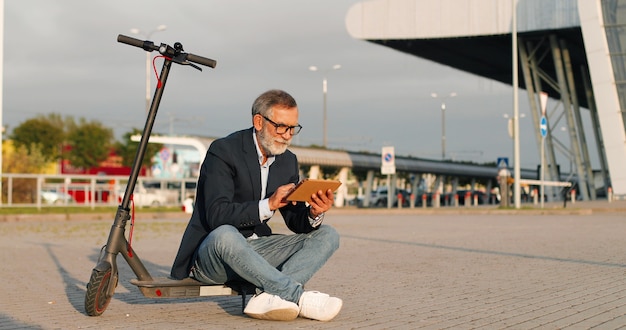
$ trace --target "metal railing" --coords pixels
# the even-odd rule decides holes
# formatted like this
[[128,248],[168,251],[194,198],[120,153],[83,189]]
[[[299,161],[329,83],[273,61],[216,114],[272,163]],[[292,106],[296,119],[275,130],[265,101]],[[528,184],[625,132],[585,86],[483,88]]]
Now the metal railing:
[[[39,209],[43,207],[55,207],[78,206],[94,208],[98,206],[118,206],[123,195],[128,181],[128,176],[76,175],[20,174],[2,173],[2,188],[0,202],[0,207],[35,207]],[[195,195],[196,179],[168,179],[148,177],[139,177],[133,195],[133,200],[136,207],[165,206],[181,206],[184,200]]]

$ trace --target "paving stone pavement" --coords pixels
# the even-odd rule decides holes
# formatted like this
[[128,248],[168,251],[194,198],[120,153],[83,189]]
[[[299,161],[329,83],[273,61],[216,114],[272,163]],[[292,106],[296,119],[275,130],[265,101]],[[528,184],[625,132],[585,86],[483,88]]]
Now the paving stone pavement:
[[[139,290],[129,283],[134,275],[123,259],[119,257],[120,281],[113,298],[105,313],[98,317],[86,316],[83,305],[86,284],[107,236],[114,214],[108,220],[91,216],[67,219],[38,217],[0,222],[0,250],[1,270],[0,329],[376,329],[626,329],[626,202],[610,203],[583,204],[562,209],[506,211],[491,208],[446,210],[332,210],[324,222],[337,228],[342,237],[340,249],[307,285],[308,289],[322,291],[343,299],[344,306],[340,314],[331,322],[320,322],[298,318],[289,322],[275,322],[252,319],[242,314],[240,296],[228,296],[160,300],[143,297]],[[154,278],[167,275],[187,220],[184,214],[176,216],[137,219],[133,236],[134,249]],[[276,232],[287,232],[280,219],[271,219]]]

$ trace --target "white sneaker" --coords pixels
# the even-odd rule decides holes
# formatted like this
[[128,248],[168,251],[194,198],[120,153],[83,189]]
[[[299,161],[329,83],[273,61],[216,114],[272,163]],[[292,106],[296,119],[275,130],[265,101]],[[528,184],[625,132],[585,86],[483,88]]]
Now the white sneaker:
[[299,316],[320,321],[328,321],[334,318],[339,312],[342,306],[342,300],[317,291],[305,291],[302,295],[299,301],[300,311]]
[[298,316],[300,309],[297,304],[283,299],[278,296],[263,292],[252,297],[249,301],[244,310],[244,313],[253,318],[260,319],[285,321],[294,320]]

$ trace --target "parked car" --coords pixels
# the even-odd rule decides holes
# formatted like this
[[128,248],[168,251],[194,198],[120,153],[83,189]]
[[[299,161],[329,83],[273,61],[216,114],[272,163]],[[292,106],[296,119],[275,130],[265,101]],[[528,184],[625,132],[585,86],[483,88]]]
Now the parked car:
[[[146,189],[156,191],[161,190],[163,194],[168,194],[168,202],[173,202],[174,198],[179,201],[188,198],[195,196],[196,191],[197,181],[190,181],[184,180],[184,188],[180,181],[169,181],[164,185],[159,181],[142,181],[143,185]],[[184,192],[184,196],[180,195]],[[167,193],[163,192],[167,190]]]
[[486,204],[488,203],[487,196],[484,192],[476,190],[477,191],[465,190],[457,190],[457,194],[459,203],[459,205],[465,205],[466,203],[466,196],[468,196],[472,199],[469,201],[470,205],[474,205],[474,197],[476,197],[478,204]]
[[74,198],[70,195],[64,192],[59,191],[56,189],[47,189],[41,191],[42,202],[46,204],[55,205],[61,205],[75,203]]
[[[380,207],[387,207],[387,197],[388,191],[386,186],[382,186],[371,192],[370,204],[371,206]],[[402,206],[407,208],[410,204],[410,193],[403,189],[395,189],[395,193],[392,199],[392,205],[397,208],[398,202],[398,193],[400,193],[402,197]]]
[[432,201],[433,197],[433,193],[431,192],[422,192],[415,195],[415,206],[418,207],[423,207],[424,201],[425,200],[426,201],[426,205],[427,207],[431,207],[433,205]]
[[[157,189],[148,189],[138,184],[135,187],[132,198],[135,206],[142,207],[156,207],[166,205],[168,201],[167,195],[163,193]],[[126,187],[124,187],[119,195],[121,200],[124,196]]]

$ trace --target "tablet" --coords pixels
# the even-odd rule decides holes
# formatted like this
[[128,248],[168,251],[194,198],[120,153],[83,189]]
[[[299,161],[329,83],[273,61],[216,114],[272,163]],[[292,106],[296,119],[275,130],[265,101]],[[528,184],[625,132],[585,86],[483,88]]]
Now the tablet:
[[301,180],[286,198],[286,200],[291,201],[296,201],[311,202],[311,196],[321,190],[324,192],[330,189],[334,192],[341,185],[341,181],[329,180],[309,179]]

